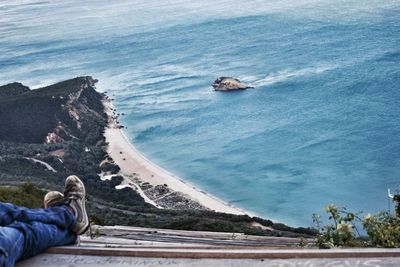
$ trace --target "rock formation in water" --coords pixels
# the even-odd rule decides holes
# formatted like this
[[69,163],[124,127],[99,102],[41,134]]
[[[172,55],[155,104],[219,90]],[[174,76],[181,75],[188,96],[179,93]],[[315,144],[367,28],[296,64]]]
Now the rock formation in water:
[[244,90],[249,88],[253,88],[235,78],[229,77],[221,77],[217,79],[216,79],[212,85],[215,90],[218,91],[225,91]]

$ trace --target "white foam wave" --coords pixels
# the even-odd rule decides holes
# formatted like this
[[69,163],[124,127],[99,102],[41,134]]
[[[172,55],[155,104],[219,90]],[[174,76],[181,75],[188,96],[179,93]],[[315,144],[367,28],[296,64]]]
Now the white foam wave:
[[252,76],[242,77],[242,80],[254,87],[268,86],[274,84],[285,81],[300,77],[313,75],[322,73],[326,71],[334,69],[334,66],[326,65],[327,66],[310,67],[296,70],[288,69],[268,74],[267,76],[263,77],[258,77]]

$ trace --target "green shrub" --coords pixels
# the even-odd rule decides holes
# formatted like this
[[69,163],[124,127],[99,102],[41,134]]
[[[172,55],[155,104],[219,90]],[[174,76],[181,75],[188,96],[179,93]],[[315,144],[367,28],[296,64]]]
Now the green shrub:
[[117,174],[120,170],[119,166],[115,164],[106,162],[107,163],[102,164],[101,166],[101,170],[104,172],[110,172],[112,174]]
[[[340,208],[332,204],[326,207],[325,211],[329,214],[329,219],[334,223],[323,225],[320,216],[316,214],[313,215],[313,220],[318,231],[316,239],[316,244],[321,248],[344,247],[342,246],[353,247],[368,246],[392,248],[400,248],[400,217],[397,217],[386,212],[382,212],[375,215],[369,214],[363,218],[358,217],[360,213],[352,213],[347,211],[346,208]],[[356,226],[358,223],[362,225],[368,236],[362,237],[359,233]]]
[[382,212],[376,215],[372,215],[368,214],[363,220],[362,223],[368,235],[370,244],[373,246],[381,247],[394,248],[400,248],[400,218],[390,214],[386,212]]
[[345,207],[338,207],[332,204],[325,207],[326,214],[328,212],[329,218],[333,223],[324,225],[323,224],[320,216],[316,214],[313,215],[313,220],[315,224],[318,231],[316,239],[316,244],[321,248],[344,247],[365,246],[364,242],[361,240],[359,232],[357,228],[356,223],[362,220],[357,213],[348,212]]

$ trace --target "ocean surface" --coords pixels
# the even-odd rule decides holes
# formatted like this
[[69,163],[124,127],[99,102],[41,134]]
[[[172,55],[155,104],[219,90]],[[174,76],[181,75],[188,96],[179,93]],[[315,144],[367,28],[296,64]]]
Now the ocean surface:
[[[262,216],[293,225],[312,225],[311,214],[322,210],[326,204],[335,203],[356,211],[374,212],[387,209],[387,188],[400,184],[400,1],[330,1],[326,0],[276,1],[185,1],[181,0],[161,1],[82,1],[78,0],[52,1],[0,1],[0,84],[18,81],[35,88],[75,76],[91,75],[99,79],[98,88],[115,98],[114,105],[125,114],[121,119],[131,140],[143,154],[161,166],[210,193],[234,205]],[[214,92],[210,84],[220,76],[234,76],[255,87],[245,91],[226,93]]]

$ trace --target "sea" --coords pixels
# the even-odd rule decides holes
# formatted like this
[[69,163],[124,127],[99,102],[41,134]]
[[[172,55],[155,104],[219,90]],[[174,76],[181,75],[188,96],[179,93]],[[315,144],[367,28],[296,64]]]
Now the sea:
[[[312,226],[312,213],[323,213],[324,206],[334,203],[354,211],[375,212],[388,209],[387,189],[396,189],[400,182],[400,0],[301,0],[297,1],[281,0],[223,0],[114,1],[98,0],[85,1],[77,0],[0,0],[0,84],[18,81],[35,88],[78,76],[90,75],[100,80],[97,88],[114,99],[113,104],[123,114],[120,119],[130,140],[145,156],[172,173],[225,201],[259,216],[295,226]],[[235,77],[255,88],[226,93],[214,91],[210,84],[221,75]]]

